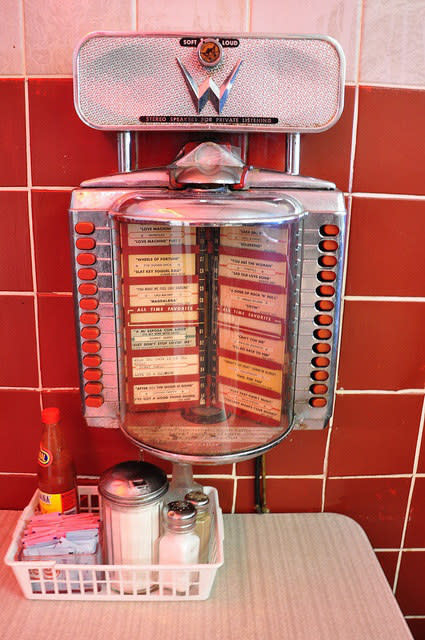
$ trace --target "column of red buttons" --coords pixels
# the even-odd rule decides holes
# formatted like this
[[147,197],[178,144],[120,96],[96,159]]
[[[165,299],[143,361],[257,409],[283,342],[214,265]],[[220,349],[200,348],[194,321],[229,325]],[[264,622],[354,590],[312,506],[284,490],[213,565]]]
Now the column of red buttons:
[[94,266],[96,262],[96,241],[93,236],[96,227],[92,222],[82,221],[75,224],[75,230],[78,235],[76,242],[76,246],[79,251],[76,257],[79,268],[76,274],[79,280],[78,291],[81,296],[79,300],[81,332],[81,345],[83,353],[83,374],[85,381],[84,389],[86,393],[85,404],[90,407],[100,407],[103,403],[102,391],[103,387],[101,382],[102,372],[100,367],[102,360],[100,353],[102,345],[98,339],[100,335],[99,320],[99,315],[96,311],[99,305],[97,279],[97,271]]

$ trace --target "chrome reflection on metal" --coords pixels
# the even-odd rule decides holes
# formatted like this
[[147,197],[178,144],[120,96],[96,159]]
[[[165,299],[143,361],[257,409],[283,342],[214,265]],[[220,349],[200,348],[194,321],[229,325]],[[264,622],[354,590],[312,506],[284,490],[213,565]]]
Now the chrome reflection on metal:
[[129,131],[123,131],[117,133],[118,159],[118,170],[121,172],[131,172],[135,167],[134,156],[135,152],[134,147],[134,134]]
[[300,171],[300,133],[291,133],[286,135],[286,173],[293,175],[299,175]]
[[177,57],[177,61],[184,77],[197,112],[200,113],[210,99],[219,114],[221,114],[241,66],[243,60],[238,60],[230,73],[220,87],[216,84],[212,77],[207,77],[198,85],[180,59]]

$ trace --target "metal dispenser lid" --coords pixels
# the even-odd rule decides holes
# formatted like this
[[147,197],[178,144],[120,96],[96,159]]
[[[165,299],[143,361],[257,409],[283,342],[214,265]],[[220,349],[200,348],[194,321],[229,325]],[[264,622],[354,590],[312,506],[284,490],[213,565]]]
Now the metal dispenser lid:
[[116,465],[106,470],[101,476],[99,482],[99,491],[102,496],[111,502],[124,506],[130,506],[147,505],[156,502],[165,494],[168,489],[168,482],[167,477],[164,471],[154,465],[139,461],[127,461]]
[[189,491],[185,496],[185,500],[193,505],[199,513],[205,512],[208,508],[209,502],[209,498],[206,494],[201,491]]
[[196,523],[196,509],[192,504],[183,500],[170,502],[167,506],[166,511],[166,524],[169,530],[179,532],[187,532],[194,528]]

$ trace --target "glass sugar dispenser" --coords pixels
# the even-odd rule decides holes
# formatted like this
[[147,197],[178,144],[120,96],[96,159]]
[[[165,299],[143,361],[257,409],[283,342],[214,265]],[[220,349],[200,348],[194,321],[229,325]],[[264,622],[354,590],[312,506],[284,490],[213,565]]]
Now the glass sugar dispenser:
[[[106,563],[117,565],[146,565],[155,564],[158,559],[158,544],[160,535],[161,517],[164,496],[168,489],[167,475],[159,468],[149,463],[137,461],[127,461],[110,468],[103,473],[99,481],[99,492],[102,497],[102,513],[104,537],[104,554]],[[124,593],[132,593],[134,589],[139,593],[149,591],[151,587],[149,570],[133,571],[117,572],[117,583],[111,587],[120,590],[121,575]]]

